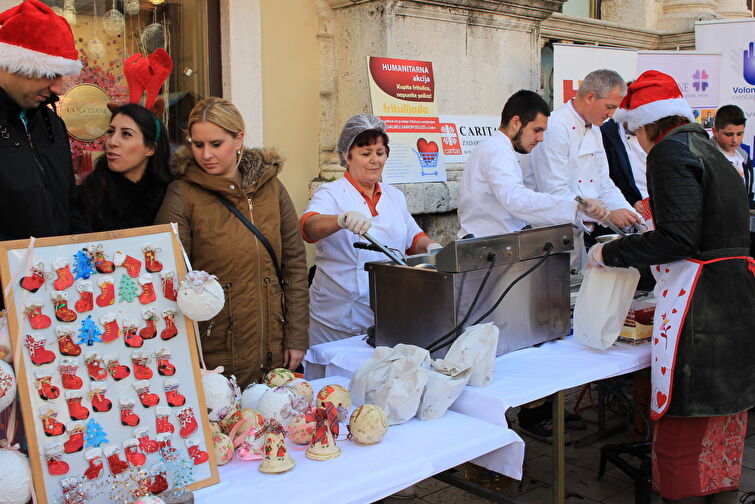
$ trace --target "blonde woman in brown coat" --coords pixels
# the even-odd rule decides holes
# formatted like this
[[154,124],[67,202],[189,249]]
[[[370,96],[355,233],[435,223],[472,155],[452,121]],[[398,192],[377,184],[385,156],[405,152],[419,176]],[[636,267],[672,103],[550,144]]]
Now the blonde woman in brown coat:
[[[177,222],[181,241],[191,260],[193,268],[216,275],[225,292],[226,300],[223,310],[210,321],[199,324],[203,352],[207,367],[224,366],[226,375],[235,375],[242,387],[254,380],[258,380],[270,369],[283,366],[293,370],[301,363],[308,345],[308,295],[305,251],[298,227],[297,214],[289,195],[277,176],[284,161],[274,150],[243,148],[244,122],[237,108],[227,100],[212,97],[200,101],[192,110],[188,119],[189,145],[179,148],[171,162],[171,170],[177,179],[168,186],[165,198],[156,218],[156,223]],[[216,195],[221,195],[262,233],[272,247],[280,267],[283,285],[279,281],[273,260],[263,244],[244,223]]]

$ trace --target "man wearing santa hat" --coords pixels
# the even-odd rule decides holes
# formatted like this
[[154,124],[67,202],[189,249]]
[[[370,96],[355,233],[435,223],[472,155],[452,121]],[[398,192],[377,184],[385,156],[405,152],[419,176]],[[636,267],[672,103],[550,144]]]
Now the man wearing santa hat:
[[0,240],[59,235],[88,231],[75,206],[75,185],[68,138],[65,125],[55,112],[55,105],[61,92],[63,75],[79,74],[81,68],[71,29],[67,22],[39,0],[28,0],[0,14]]
[[748,200],[738,172],[710,140],[696,120],[674,79],[653,69],[644,73],[633,83],[615,116],[635,133],[647,156],[647,178],[654,230],[591,247],[587,267],[650,267],[656,279],[655,297],[657,301],[651,347],[651,417],[655,422],[653,447],[653,486],[667,502],[730,504],[737,502],[749,408],[755,405],[755,304],[755,260],[749,256]]

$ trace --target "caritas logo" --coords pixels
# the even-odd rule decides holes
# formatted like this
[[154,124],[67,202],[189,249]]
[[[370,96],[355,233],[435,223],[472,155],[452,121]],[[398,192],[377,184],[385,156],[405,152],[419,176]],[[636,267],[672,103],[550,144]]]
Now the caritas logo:
[[451,123],[440,123],[440,132],[443,151],[445,155],[461,155],[462,151],[460,142],[455,124]]

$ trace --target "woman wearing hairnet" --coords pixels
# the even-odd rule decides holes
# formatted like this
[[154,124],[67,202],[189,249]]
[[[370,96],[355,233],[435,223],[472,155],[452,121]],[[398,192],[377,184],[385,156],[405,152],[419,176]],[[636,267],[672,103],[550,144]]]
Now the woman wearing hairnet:
[[303,237],[307,242],[316,244],[316,272],[310,290],[310,345],[346,338],[365,333],[374,323],[374,316],[369,304],[368,274],[364,269],[365,262],[384,260],[385,256],[381,253],[354,248],[353,244],[367,231],[381,244],[410,254],[421,253],[441,247],[421,230],[409,213],[403,194],[395,188],[380,182],[383,168],[389,154],[388,138],[383,120],[369,114],[359,114],[350,118],[343,127],[338,143],[338,152],[341,165],[346,167],[344,178],[324,184],[316,190],[305,212],[299,221]]

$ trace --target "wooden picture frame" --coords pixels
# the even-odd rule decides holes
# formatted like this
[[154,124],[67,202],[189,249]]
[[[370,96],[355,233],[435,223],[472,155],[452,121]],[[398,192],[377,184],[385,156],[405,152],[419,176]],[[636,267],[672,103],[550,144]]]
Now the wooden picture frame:
[[[148,408],[137,391],[133,352],[141,351],[151,358],[146,367],[152,371],[149,386],[160,402],[159,407],[169,408],[168,420],[175,430],[168,443],[186,466],[186,460],[190,463],[193,482],[185,487],[194,490],[220,482],[202,385],[194,324],[182,314],[176,302],[164,295],[169,291],[161,276],[172,270],[174,294],[186,272],[180,240],[169,224],[116,231],[35,239],[32,247],[30,239],[0,242],[0,274],[7,313],[20,399],[37,502],[41,504],[62,502],[62,480],[75,477],[79,480],[78,491],[85,493],[87,502],[93,504],[112,502],[107,489],[108,478],[117,480],[105,455],[101,460],[103,467],[98,477],[90,480],[83,475],[90,464],[85,457],[89,447],[68,454],[72,444],[56,459],[65,462],[69,469],[65,474],[51,474],[46,447],[71,439],[69,435],[48,435],[58,430],[43,425],[40,409],[58,408],[57,421],[65,425],[76,411],[66,399],[67,393],[84,395],[80,403],[89,411],[88,419],[75,419],[85,424],[92,418],[102,426],[108,440],[107,447],[120,447],[119,458],[130,464],[124,475],[155,469],[165,451],[145,452],[146,464],[136,467],[125,455],[124,440],[134,438],[134,426],[124,424],[120,400],[135,399],[134,413],[139,417],[139,427],[148,427],[149,439],[157,438],[156,404]],[[141,262],[139,274],[133,277],[134,270],[116,266],[112,273],[93,272],[89,278],[93,289],[92,310],[79,312],[89,304],[75,304],[82,294],[84,277],[59,291],[68,294],[67,309],[76,315],[76,321],[56,320],[56,313],[70,319],[58,295],[54,304],[55,278],[65,278],[53,271],[52,263],[59,259],[68,259],[70,271],[74,277],[75,253],[96,250],[93,244],[101,244],[106,260],[112,261],[116,250]],[[63,354],[64,343],[59,334],[69,332],[58,327],[73,329],[81,335],[84,320],[90,317],[100,331],[108,332],[100,319],[115,312],[119,333],[111,342],[95,342],[89,347],[81,340],[75,345],[81,348],[80,355],[73,357],[71,347]],[[84,361],[89,352],[116,357],[117,363],[130,367],[129,376],[116,380],[116,372],[105,370],[105,379],[95,380]],[[141,347],[127,346],[122,322],[136,320],[139,329],[149,327],[147,308],[155,312],[156,333],[147,338],[153,331],[146,332]],[[58,368],[63,358],[74,359],[82,386],[78,392],[65,388]],[[20,284],[30,273],[30,267],[40,263],[45,273],[43,285],[34,293]],[[25,314],[24,308],[33,303],[33,297],[41,301],[41,311],[51,322],[47,328],[32,328],[30,320],[38,315],[34,310]],[[129,283],[123,276],[142,288],[143,298],[119,299],[119,280]],[[159,249],[156,259],[162,263],[162,272],[147,272],[144,248],[148,243]],[[174,310],[177,335],[165,341],[162,329],[169,329],[169,316],[163,319],[164,310]],[[166,347],[175,368],[171,376],[169,366],[155,367],[156,357]],[[183,405],[171,404],[165,393],[178,382],[177,392],[186,399]],[[185,408],[191,409],[198,428],[184,438],[182,433],[191,431],[192,422],[177,416]],[[207,455],[207,460],[194,465],[205,457],[193,458],[189,452],[188,439]],[[36,361],[49,359],[51,351],[55,360],[39,365],[33,364],[30,348],[43,349]],[[137,281],[143,276],[145,285],[151,277],[155,300],[151,302],[148,289]],[[109,300],[107,276],[112,277],[113,304],[100,306]],[[100,395],[87,385],[105,383],[108,391]],[[112,402],[111,409],[104,411],[102,397]],[[101,410],[97,412],[90,402],[96,396]],[[40,384],[45,382],[54,388],[46,394]],[[60,394],[48,400],[42,396],[53,396],[55,386]],[[41,338],[47,338],[46,346],[38,346]],[[44,325],[44,319],[36,319],[35,325]],[[174,487],[168,472],[169,489]],[[138,339],[131,338],[130,342],[137,345]],[[27,280],[26,287],[36,286]],[[140,365],[141,374],[148,371]]]

